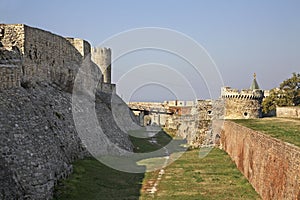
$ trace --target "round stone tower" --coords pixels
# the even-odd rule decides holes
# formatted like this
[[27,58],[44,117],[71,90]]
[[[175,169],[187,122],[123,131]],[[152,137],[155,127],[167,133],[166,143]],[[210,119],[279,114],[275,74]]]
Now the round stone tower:
[[92,48],[91,55],[92,61],[99,66],[101,71],[103,75],[103,82],[106,83],[111,83],[111,49],[109,48],[103,48],[95,47],[97,48]]
[[258,118],[262,117],[262,106],[261,104],[264,97],[264,93],[263,90],[259,89],[259,87],[256,80],[256,76],[254,73],[254,78],[251,86],[250,89],[244,90],[238,91],[240,90],[229,88],[231,87],[223,87],[221,92],[221,96],[225,103],[225,111],[224,118],[227,119],[243,119]]

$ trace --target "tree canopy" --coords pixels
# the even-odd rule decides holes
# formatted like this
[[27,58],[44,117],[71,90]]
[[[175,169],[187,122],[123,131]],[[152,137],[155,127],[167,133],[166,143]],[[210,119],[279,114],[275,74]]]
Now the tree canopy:
[[276,106],[296,106],[300,105],[300,74],[298,73],[293,73],[291,78],[289,78],[285,80],[280,84],[279,88],[275,88],[271,90],[269,96],[265,98],[262,104],[264,113],[268,113],[272,111],[276,110]]

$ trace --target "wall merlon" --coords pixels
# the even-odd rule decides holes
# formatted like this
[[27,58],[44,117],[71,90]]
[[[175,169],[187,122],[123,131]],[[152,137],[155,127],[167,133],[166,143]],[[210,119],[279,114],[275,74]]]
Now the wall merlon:
[[229,87],[223,87],[221,90],[221,97],[224,98],[248,98],[252,99],[256,98],[261,99],[264,97],[264,92],[262,90],[258,90],[244,89],[240,91],[241,90],[236,89],[232,89]]
[[78,38],[71,38],[67,37],[66,39],[77,49],[84,58],[86,58],[86,56],[90,56],[91,52],[91,47],[90,43],[85,40]]

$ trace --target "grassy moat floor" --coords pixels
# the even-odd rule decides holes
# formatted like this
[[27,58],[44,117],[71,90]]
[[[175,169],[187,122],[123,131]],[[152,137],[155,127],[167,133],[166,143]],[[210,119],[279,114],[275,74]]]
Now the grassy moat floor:
[[300,119],[296,119],[278,118],[273,117],[271,118],[251,119],[247,119],[231,120],[237,123],[250,128],[257,131],[260,131],[273,137],[300,147]]
[[[171,199],[185,200],[218,199],[260,199],[259,195],[257,194],[247,180],[238,170],[227,154],[223,151],[215,148],[204,158],[199,158],[199,150],[190,150],[186,152],[177,160],[165,168],[162,176],[156,188],[157,190],[154,194],[150,194],[149,190],[156,182],[159,175],[159,171],[135,174],[122,172],[112,169],[106,166],[93,158],[89,158],[78,161],[74,163],[74,173],[66,180],[61,181],[55,189],[55,195],[54,199],[61,200],[75,200],[126,199],[139,199],[143,200],[152,199],[160,199],[164,200]],[[157,144],[151,143],[148,139],[131,138],[137,152],[143,152],[152,151],[169,142],[171,137],[163,132],[161,132],[156,135]]]

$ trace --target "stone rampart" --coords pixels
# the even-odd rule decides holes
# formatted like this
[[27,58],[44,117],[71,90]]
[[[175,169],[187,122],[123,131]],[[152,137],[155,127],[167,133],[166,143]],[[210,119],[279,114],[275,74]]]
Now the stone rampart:
[[84,61],[84,58],[88,59],[85,62],[90,64],[90,52],[91,48],[88,42],[81,39],[73,38],[65,38],[44,30],[30,27],[23,24],[13,25],[0,24],[0,28],[3,33],[0,39],[2,46],[8,50],[15,48],[19,49],[22,55],[21,84],[26,85],[34,84],[37,82],[43,81],[55,83],[64,89],[71,91],[73,86],[74,80],[79,68]]
[[[118,126],[112,113],[112,107],[118,110],[126,110],[126,104],[122,101],[116,104],[111,99],[111,93],[116,85],[105,83],[103,87],[92,79],[97,79],[101,74],[99,67],[91,61],[89,43],[81,39],[65,38],[48,32],[21,24],[13,25],[0,24],[0,159],[0,199],[51,199],[54,187],[58,180],[67,177],[72,171],[72,162],[88,154],[76,130],[72,110],[72,96],[74,80],[79,70],[82,74],[81,79],[76,79],[79,83],[81,89],[92,88],[96,95],[96,100],[90,97],[84,89],[82,93],[88,96],[87,101],[94,100],[98,120],[108,140],[113,141],[119,148],[131,152],[133,148],[127,133]],[[129,127],[133,127],[134,122],[130,118],[125,120],[119,115],[122,124],[132,123]],[[100,151],[106,155],[111,153],[109,148]],[[127,113],[126,117],[131,115]]]
[[237,166],[240,171],[242,172],[262,198],[268,200],[296,199],[300,199],[300,148],[290,144],[281,141],[264,134],[242,126],[230,121],[226,121],[224,124],[223,130],[221,134],[221,146],[230,156]]

